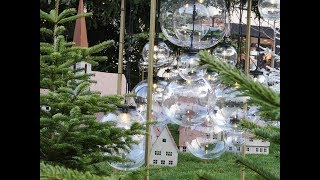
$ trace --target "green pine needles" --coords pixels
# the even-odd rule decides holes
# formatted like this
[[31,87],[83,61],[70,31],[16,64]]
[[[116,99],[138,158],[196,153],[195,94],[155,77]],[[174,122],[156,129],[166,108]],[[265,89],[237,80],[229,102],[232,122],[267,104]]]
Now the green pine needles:
[[[233,86],[237,83],[240,85],[236,88],[244,96],[249,96],[248,105],[257,105],[259,108],[259,115],[267,121],[280,121],[280,94],[274,91],[268,87],[258,82],[255,82],[250,76],[246,75],[234,66],[231,65],[220,60],[213,55],[206,51],[200,51],[199,53],[201,64],[206,66],[209,69],[218,73],[220,73],[218,77],[221,82],[222,83],[229,86]],[[256,138],[259,138],[270,141],[272,143],[280,145],[280,128],[272,125],[267,125],[263,127],[257,125],[244,119],[240,125],[241,128],[249,131],[255,134]],[[236,162],[241,164],[254,171],[264,178],[272,180],[275,179],[280,179],[279,177],[275,176],[264,169],[260,166],[256,165],[256,163],[243,158],[239,157]]]
[[[44,89],[48,89],[50,93],[40,94],[40,159],[44,162],[55,165],[59,165],[83,171],[90,169],[96,164],[110,160],[115,161],[122,161],[124,160],[114,156],[110,152],[117,152],[121,150],[128,150],[134,142],[132,136],[136,134],[143,134],[144,130],[143,125],[136,123],[128,130],[117,128],[115,124],[111,122],[98,122],[96,118],[96,113],[101,112],[106,113],[115,111],[117,107],[123,107],[122,102],[124,98],[121,96],[103,96],[96,92],[90,91],[91,77],[93,74],[84,73],[84,68],[73,68],[78,62],[86,62],[97,66],[97,61],[106,60],[106,56],[96,56],[95,54],[113,45],[114,41],[106,41],[97,45],[88,48],[76,47],[73,42],[67,42],[63,34],[65,31],[64,23],[74,21],[80,17],[86,17],[93,14],[89,13],[75,15],[77,10],[73,9],[67,9],[58,14],[57,9],[52,10],[48,13],[40,10],[40,18],[44,19],[52,24],[52,29],[44,27],[40,29],[41,34],[47,37],[48,42],[40,42],[40,87]],[[71,179],[97,179],[96,178],[72,178]],[[70,179],[63,175],[59,179]],[[59,169],[63,172],[70,172]]]

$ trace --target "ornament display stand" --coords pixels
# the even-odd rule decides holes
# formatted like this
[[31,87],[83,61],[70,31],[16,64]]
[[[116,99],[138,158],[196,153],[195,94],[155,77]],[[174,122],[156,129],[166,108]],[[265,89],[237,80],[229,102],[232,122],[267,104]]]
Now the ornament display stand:
[[152,101],[153,73],[154,53],[155,30],[156,9],[156,0],[150,0],[150,15],[149,44],[149,57],[148,70],[147,79],[148,83],[147,106],[146,127],[146,140],[145,159],[146,173],[145,180],[149,180],[150,157],[151,141],[151,136],[150,132],[151,128],[150,127],[152,115]]
[[124,39],[125,21],[125,0],[121,0],[121,6],[120,29],[119,44],[119,48],[118,65],[118,72],[117,89],[117,95],[121,95],[122,80],[123,68],[123,55],[124,43]]

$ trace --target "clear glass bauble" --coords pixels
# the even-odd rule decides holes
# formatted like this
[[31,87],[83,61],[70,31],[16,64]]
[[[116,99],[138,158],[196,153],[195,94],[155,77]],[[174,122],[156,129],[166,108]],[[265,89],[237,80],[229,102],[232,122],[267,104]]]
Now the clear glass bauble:
[[280,20],[280,0],[259,0],[258,3],[258,9],[260,14],[265,20],[269,20],[274,21]]
[[212,90],[209,84],[203,79],[196,81],[187,81],[181,78],[172,81],[166,88],[163,94],[162,106],[165,112],[172,122],[181,126],[191,126],[198,125],[204,122],[209,114],[210,110],[210,106],[208,106],[209,102],[214,102],[215,98],[213,95]]
[[190,152],[195,156],[199,158],[208,160],[211,159],[220,157],[226,150],[226,136],[224,131],[220,128],[216,126],[210,126],[200,125],[202,126],[197,126],[189,128],[186,128],[186,133],[185,140],[185,144],[189,152]]
[[[152,100],[153,98],[152,105],[152,120],[156,122],[155,125],[163,125],[168,123],[169,121],[169,117],[165,114],[161,104],[162,104],[162,99],[163,93],[165,89],[168,84],[168,82],[163,80],[154,80],[153,89]],[[148,84],[147,80],[143,80],[134,87],[132,91],[135,95],[134,100],[137,106],[137,111],[143,115],[145,117],[146,117],[147,109],[147,100],[148,88]]]
[[[173,59],[171,58],[169,58],[171,49],[170,51],[169,47],[162,41],[159,40],[155,42],[154,49],[154,67],[159,67],[170,64],[171,63]],[[149,62],[149,43],[150,42],[146,43],[144,47],[143,46],[142,55],[143,59],[142,60],[140,63],[140,65],[144,66],[148,66]]]
[[[144,164],[145,160],[145,135],[133,135],[132,137],[135,142],[136,140],[136,143],[131,145],[131,147],[126,147],[128,148],[127,150],[121,149],[117,152],[113,150],[111,151],[110,155],[119,157],[124,159],[126,161],[124,162],[111,162],[113,161],[108,162],[113,168],[124,171],[131,171],[136,169],[140,167]],[[113,113],[110,113],[104,116],[101,120],[103,122],[116,122],[116,127],[128,130],[131,126],[133,123],[137,122],[144,125],[146,122],[142,115],[139,113],[134,109],[127,108],[125,109],[120,109]],[[123,141],[125,141],[124,138]]]
[[243,109],[248,97],[242,97],[240,92],[236,91],[237,90],[233,87],[228,87],[222,84],[217,84],[214,93],[216,99],[215,103],[208,104],[210,105],[214,110],[210,112],[210,116],[216,125],[226,128],[231,127],[238,124],[242,118],[244,118],[246,114],[244,113],[247,112]]
[[213,50],[213,54],[218,57],[221,61],[223,61],[232,65],[236,65],[237,61],[237,52],[235,48],[233,46],[229,45],[222,45],[217,47]]
[[205,75],[207,70],[205,66],[200,66],[200,60],[198,56],[195,52],[188,52],[190,53],[185,53],[180,56],[178,60],[178,67],[179,75],[184,79],[190,81],[196,81],[203,78]]
[[163,2],[161,2],[161,6],[160,10],[161,12],[160,21],[161,29],[166,38],[171,42],[176,45],[184,47],[191,47],[195,49],[205,49],[213,46],[219,42],[225,34],[228,29],[226,23],[226,17],[225,13],[226,9],[225,2],[224,0],[200,0],[196,1],[192,0],[183,0],[179,1],[171,0],[166,0]]
[[244,132],[240,130],[235,129],[231,129],[226,132],[226,142],[228,146],[232,146],[239,147],[243,145],[244,143],[245,145],[245,137],[243,135]]

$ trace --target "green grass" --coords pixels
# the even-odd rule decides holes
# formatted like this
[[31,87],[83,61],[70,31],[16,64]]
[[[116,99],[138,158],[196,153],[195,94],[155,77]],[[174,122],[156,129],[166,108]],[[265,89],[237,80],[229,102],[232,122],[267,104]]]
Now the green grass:
[[[234,153],[226,152],[220,157],[216,159],[208,160],[203,160],[198,158],[194,156],[190,153],[179,153],[178,162],[177,167],[159,166],[150,165],[150,180],[200,180],[199,176],[203,177],[202,180],[236,180],[240,179],[240,165],[234,162],[239,155]],[[255,162],[266,170],[275,175],[279,177],[280,175],[280,158],[276,156],[273,152],[268,155],[257,155],[249,154],[245,157]],[[120,176],[122,180],[143,180],[145,173],[145,169],[146,168],[142,167],[135,171],[130,172],[126,172],[113,170],[109,165],[105,164],[100,167],[106,172],[110,172],[106,176],[111,174],[116,176]],[[245,180],[254,180],[263,179],[254,172],[249,169],[246,169],[245,174]],[[273,146],[272,148],[274,149],[278,148]]]

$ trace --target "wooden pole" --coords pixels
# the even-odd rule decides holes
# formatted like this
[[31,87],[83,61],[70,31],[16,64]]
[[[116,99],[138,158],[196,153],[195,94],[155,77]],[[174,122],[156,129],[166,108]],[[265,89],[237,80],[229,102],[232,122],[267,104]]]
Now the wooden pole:
[[250,56],[250,46],[251,42],[250,38],[251,22],[251,14],[252,0],[248,0],[247,15],[246,33],[246,51],[245,68],[245,74],[248,75],[249,73]]
[[152,115],[152,100],[153,80],[153,73],[154,51],[155,31],[156,10],[156,0],[149,0],[151,1],[150,10],[150,20],[149,41],[149,53],[148,74],[147,78],[148,84],[147,105],[147,114],[146,118],[147,122],[146,127],[146,140],[145,157],[146,173],[145,180],[149,180],[149,171],[150,157],[151,141],[150,126]]
[[117,95],[121,95],[122,83],[123,65],[123,58],[124,40],[125,22],[125,0],[121,0],[121,6],[120,29],[119,46],[118,66],[118,73],[117,90]]
[[[251,24],[251,14],[252,4],[252,0],[248,0],[247,12],[247,16],[246,33],[246,51],[245,68],[245,74],[248,75],[249,75],[249,71],[250,57],[250,50],[251,40],[250,36]],[[242,165],[240,169],[240,180],[244,180],[245,178],[245,166]],[[241,153],[243,158],[245,158],[246,145],[244,144],[242,147],[242,151]],[[244,105],[244,110],[247,111],[247,104]]]

